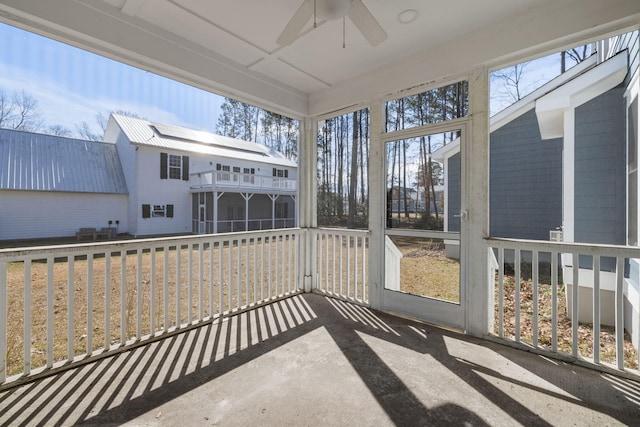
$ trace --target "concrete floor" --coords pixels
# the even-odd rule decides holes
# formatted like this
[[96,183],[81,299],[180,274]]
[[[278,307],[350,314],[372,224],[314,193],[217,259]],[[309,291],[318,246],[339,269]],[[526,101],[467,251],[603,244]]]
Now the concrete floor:
[[0,393],[0,425],[214,425],[244,426],[257,425],[349,426],[420,425],[575,425],[579,426],[640,425],[640,383],[620,378],[373,311],[318,295],[304,294],[176,336]]

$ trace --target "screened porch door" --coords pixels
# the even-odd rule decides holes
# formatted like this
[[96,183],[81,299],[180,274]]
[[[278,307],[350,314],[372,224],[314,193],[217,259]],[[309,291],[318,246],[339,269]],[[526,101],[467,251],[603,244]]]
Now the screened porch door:
[[464,249],[465,208],[463,198],[464,172],[462,155],[464,143],[464,126],[385,142],[386,183],[385,187],[386,215],[384,238],[384,287],[382,295],[383,309],[441,325],[465,329],[465,291],[463,278],[465,262]]

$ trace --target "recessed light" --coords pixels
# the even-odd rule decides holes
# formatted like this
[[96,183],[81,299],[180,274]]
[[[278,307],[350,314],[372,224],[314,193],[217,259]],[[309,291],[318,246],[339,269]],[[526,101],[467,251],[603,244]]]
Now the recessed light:
[[416,20],[419,14],[417,10],[412,9],[408,9],[403,11],[398,14],[398,20],[399,22],[404,24],[408,24]]

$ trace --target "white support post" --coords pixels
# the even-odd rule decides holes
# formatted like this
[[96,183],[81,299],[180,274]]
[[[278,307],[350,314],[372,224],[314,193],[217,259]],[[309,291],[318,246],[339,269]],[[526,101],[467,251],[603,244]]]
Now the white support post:
[[213,193],[213,233],[216,234],[218,233],[218,220],[219,214],[218,216],[219,205],[218,200],[223,196],[224,192],[217,192],[217,191]]
[[249,200],[253,197],[254,193],[240,193],[243,198],[245,201],[245,231],[249,231],[249,221],[248,217],[249,205]]
[[472,119],[471,131],[464,148],[462,168],[467,173],[463,188],[462,201],[468,213],[468,220],[461,225],[467,227],[466,240],[461,242],[461,254],[467,262],[466,274],[462,275],[461,279],[466,285],[465,305],[466,329],[470,335],[483,336],[489,333],[490,320],[493,315],[493,296],[490,291],[491,287],[487,281],[488,255],[483,240],[489,234],[489,205],[488,201],[489,183],[489,94],[488,69],[482,66],[473,69],[469,77],[469,112]]
[[370,128],[369,179],[369,229],[370,233],[369,256],[369,302],[372,308],[382,308],[383,301],[384,279],[384,235],[386,210],[385,205],[385,182],[386,178],[385,167],[385,147],[382,141],[382,134],[384,130],[383,104],[381,100],[374,100],[371,105],[370,112]]
[[298,262],[298,268],[300,284],[305,292],[310,292],[313,288],[317,287],[317,283],[313,283],[314,252],[312,248],[313,242],[311,230],[317,227],[317,198],[316,175],[317,153],[316,146],[317,122],[314,118],[308,117],[300,122],[299,158],[298,173],[299,181],[296,205],[297,212],[296,219],[298,226],[302,228],[300,250]]
[[272,207],[271,214],[271,229],[275,229],[275,202],[279,196],[280,195],[274,194],[269,194],[268,196],[272,202],[271,209]]

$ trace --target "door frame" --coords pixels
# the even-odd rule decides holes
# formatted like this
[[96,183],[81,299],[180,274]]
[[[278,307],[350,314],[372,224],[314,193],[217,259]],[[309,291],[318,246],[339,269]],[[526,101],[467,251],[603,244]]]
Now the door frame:
[[[432,231],[404,230],[395,229],[391,233],[387,233],[386,224],[386,176],[387,172],[386,155],[386,143],[453,131],[460,131],[461,177],[460,212],[468,212],[468,159],[471,122],[470,116],[438,123],[392,132],[382,132],[376,142],[377,147],[372,147],[370,158],[370,165],[378,165],[379,169],[377,173],[370,171],[371,191],[378,191],[377,196],[371,198],[370,230],[372,230],[372,242],[378,246],[378,250],[371,253],[379,262],[382,281],[385,277],[384,266],[384,239],[387,234],[412,235],[442,239],[454,237],[460,239],[460,296],[458,304],[445,301],[386,289],[384,283],[371,283],[370,295],[375,296],[371,300],[373,306],[381,310],[403,315],[432,323],[465,331],[467,326],[468,243],[468,221],[461,220],[460,233]],[[377,226],[380,232],[373,232]],[[374,119],[382,118],[381,114]]]

